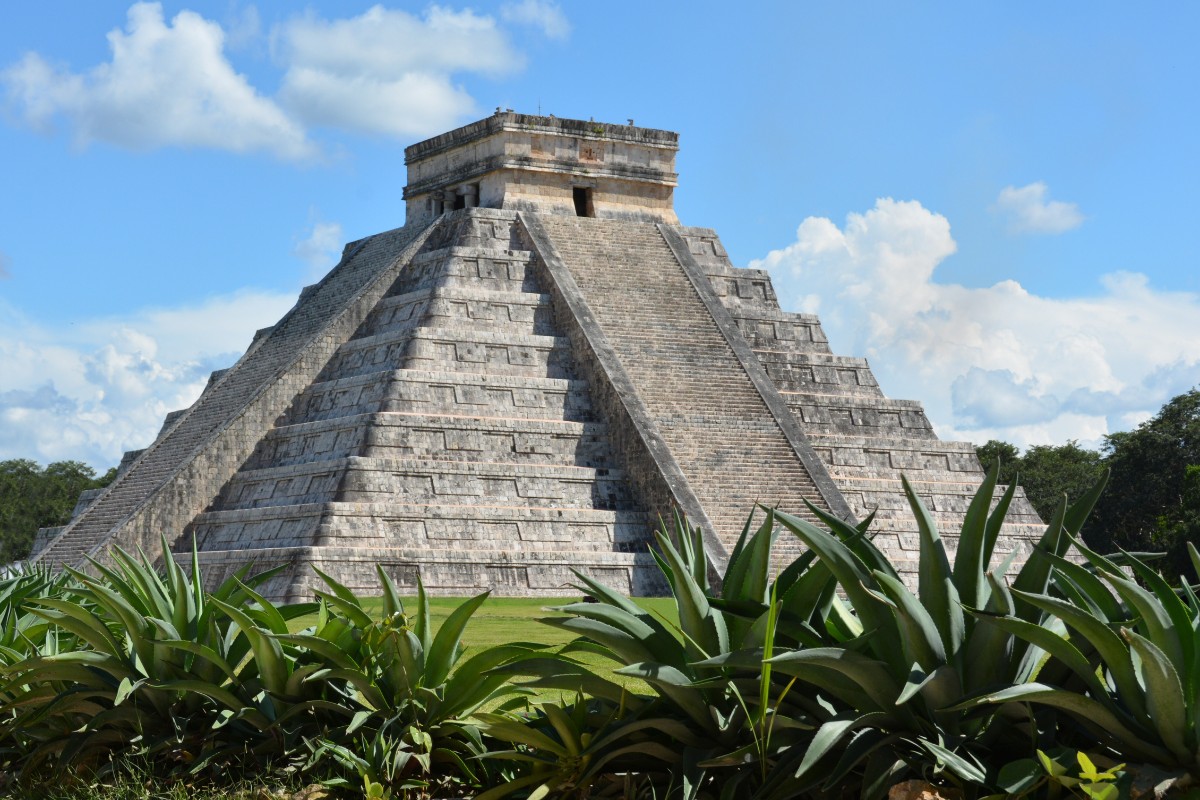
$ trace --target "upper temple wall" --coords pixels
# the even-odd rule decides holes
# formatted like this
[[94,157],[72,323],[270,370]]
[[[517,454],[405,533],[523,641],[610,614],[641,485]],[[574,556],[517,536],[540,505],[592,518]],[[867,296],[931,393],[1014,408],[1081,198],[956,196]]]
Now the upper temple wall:
[[564,215],[674,223],[678,221],[673,209],[673,192],[677,182],[675,160],[679,135],[669,131],[498,111],[495,115],[406,148],[408,183],[404,191],[408,224],[425,224],[449,209],[478,206]]

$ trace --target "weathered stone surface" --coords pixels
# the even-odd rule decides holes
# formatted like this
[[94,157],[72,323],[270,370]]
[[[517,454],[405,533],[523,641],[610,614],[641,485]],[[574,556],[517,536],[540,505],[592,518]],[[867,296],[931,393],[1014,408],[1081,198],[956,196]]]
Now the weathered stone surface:
[[[312,564],[355,589],[370,591],[377,583],[373,563],[383,563],[403,585],[412,585],[418,570],[430,591],[455,594],[490,589],[501,594],[562,594],[577,568],[631,590],[647,591],[658,580],[645,551],[649,521],[611,449],[607,424],[593,412],[588,383],[576,374],[568,338],[560,335],[532,265],[533,253],[512,247],[516,213],[470,208],[446,219],[447,235],[427,245],[354,334],[331,358],[317,381],[301,393],[191,527],[213,582],[244,562]],[[270,590],[291,596],[311,582],[311,572],[295,567]]]
[[450,210],[477,206],[575,216],[577,189],[590,216],[613,219],[676,222],[672,194],[677,181],[674,165],[678,133],[621,125],[499,112],[490,117],[412,146],[406,152],[409,182],[405,194],[409,224],[425,223]]
[[[42,564],[77,564],[116,545],[155,552],[162,533],[179,556],[195,547],[215,584],[245,564],[286,567],[266,587],[269,598],[300,598],[316,583],[315,566],[358,591],[375,591],[377,563],[406,588],[420,578],[435,593],[563,594],[579,569],[627,593],[655,593],[664,588],[647,548],[651,525],[675,505],[704,529],[719,567],[755,501],[805,515],[807,502],[850,520],[876,512],[877,543],[910,575],[917,567],[916,529],[900,488],[905,474],[945,531],[955,532],[983,475],[970,444],[939,441],[918,402],[887,399],[864,359],[833,354],[816,316],[782,311],[767,272],[734,268],[713,230],[678,226],[673,208],[675,133],[505,112],[408,148],[407,226],[352,244],[330,276],[302,292],[296,306],[276,325],[260,330],[238,364],[215,373],[195,405],[169,415],[155,443],[128,454],[112,487],[81,499],[69,525],[40,535]],[[1040,523],[1020,495],[999,550],[1022,548]],[[784,539],[783,556],[798,550]]]

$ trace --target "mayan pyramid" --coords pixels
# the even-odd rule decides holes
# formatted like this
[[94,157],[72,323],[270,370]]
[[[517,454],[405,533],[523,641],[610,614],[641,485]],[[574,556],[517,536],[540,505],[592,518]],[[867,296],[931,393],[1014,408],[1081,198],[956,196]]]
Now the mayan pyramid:
[[[681,226],[674,212],[676,132],[499,112],[493,116],[407,148],[406,225],[347,245],[340,263],[274,326],[260,331],[236,365],[216,373],[193,406],[171,414],[150,447],[128,454],[114,483],[82,498],[69,525],[44,532],[36,559],[43,565],[82,565],[116,545],[157,554],[164,533],[178,557],[196,547],[212,582],[247,564],[288,567],[266,588],[271,598],[301,597],[315,581],[313,565],[360,591],[375,591],[374,564],[382,564],[401,586],[413,587],[418,574],[432,593],[550,595],[566,593],[577,568],[627,593],[654,593],[663,589],[647,545],[654,523],[677,507],[702,528],[720,568],[756,501],[806,515],[805,501],[854,521],[877,509],[877,543],[908,573],[916,571],[917,533],[899,484],[902,471],[924,497],[944,532],[954,533],[983,475],[971,444],[939,441],[918,402],[886,399],[865,360],[832,354],[816,316],[782,311],[766,272],[733,267],[713,229]],[[1019,496],[999,550],[1022,547],[1039,530],[1037,515]]]

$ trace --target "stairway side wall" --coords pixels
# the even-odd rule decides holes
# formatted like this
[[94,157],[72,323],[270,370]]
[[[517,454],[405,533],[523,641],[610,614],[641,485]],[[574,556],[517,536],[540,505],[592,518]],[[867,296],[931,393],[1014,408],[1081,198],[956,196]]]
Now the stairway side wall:
[[728,344],[738,363],[747,376],[811,478],[820,496],[813,499],[814,504],[823,507],[847,522],[856,523],[857,519],[815,452],[800,426],[796,424],[776,386],[772,383],[733,319],[713,293],[711,285],[691,253],[688,244],[676,227],[663,224],[659,227],[667,243],[701,301]]
[[570,341],[578,367],[592,388],[593,401],[608,423],[614,449],[622,454],[627,472],[645,508],[655,510],[664,516],[676,507],[702,529],[710,553],[718,567],[729,558],[725,546],[638,394],[637,388],[621,364],[619,357],[606,337],[549,235],[537,215],[521,213],[520,220],[543,273],[543,283],[550,290],[555,319]]
[[[831,509],[764,395],[773,389],[756,384],[734,346],[744,344],[732,326],[721,327],[716,317],[724,315],[703,302],[710,290],[702,278],[692,279],[667,240],[667,227],[580,217],[545,217],[538,219],[558,253],[636,395],[696,497],[725,552],[730,552],[749,514],[760,501],[814,519],[805,503]],[[778,559],[782,564],[801,551],[798,542],[784,538],[779,544]]]

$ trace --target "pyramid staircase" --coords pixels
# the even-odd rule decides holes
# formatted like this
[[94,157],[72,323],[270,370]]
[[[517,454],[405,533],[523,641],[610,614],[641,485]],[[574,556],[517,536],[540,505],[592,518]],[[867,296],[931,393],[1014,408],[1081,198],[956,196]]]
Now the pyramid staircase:
[[[804,501],[846,517],[848,512],[802,434],[796,430],[778,394],[744,345],[740,353],[737,334],[723,329],[721,322],[733,325],[700,274],[689,274],[689,258],[673,249],[671,228],[662,225],[561,216],[541,216],[534,227],[543,231],[537,244],[543,256],[561,261],[637,392],[647,414],[680,469],[702,512],[689,511],[693,521],[711,527],[720,546],[718,556],[730,552],[756,502],[814,519]],[[790,561],[799,551],[798,541],[782,537],[776,554],[781,561]]]
[[573,566],[628,592],[649,592],[655,577],[646,546],[650,520],[633,495],[609,443],[607,427],[593,412],[588,383],[575,374],[569,342],[557,333],[548,298],[541,291],[530,251],[513,248],[515,214],[473,209],[459,213],[418,253],[349,341],[342,345],[192,526],[199,552],[214,582],[246,562],[294,565],[268,587],[268,593],[304,595],[312,564],[359,591],[376,587],[375,564],[382,563],[401,587],[414,587],[417,573],[435,593],[466,594],[489,588],[501,595],[569,594]]

